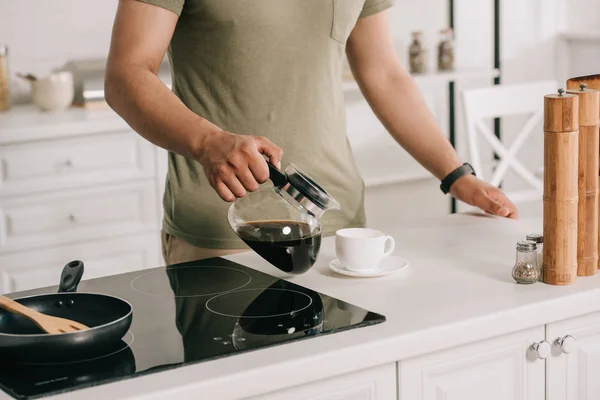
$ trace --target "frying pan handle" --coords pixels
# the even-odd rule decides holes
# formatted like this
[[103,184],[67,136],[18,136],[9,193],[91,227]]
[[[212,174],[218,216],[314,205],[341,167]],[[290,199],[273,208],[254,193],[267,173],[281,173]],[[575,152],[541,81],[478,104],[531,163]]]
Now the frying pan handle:
[[70,262],[65,265],[61,274],[61,278],[59,286],[59,293],[64,292],[75,292],[84,272],[84,265],[82,261],[76,260]]
[[273,183],[276,187],[283,187],[288,181],[286,175],[281,172],[274,166],[269,162],[267,161],[268,166],[270,175],[269,178]]

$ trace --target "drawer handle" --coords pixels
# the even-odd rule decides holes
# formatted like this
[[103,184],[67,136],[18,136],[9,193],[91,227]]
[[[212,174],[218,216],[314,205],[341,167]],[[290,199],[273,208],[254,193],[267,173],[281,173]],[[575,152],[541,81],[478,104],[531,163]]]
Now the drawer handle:
[[58,170],[62,171],[63,170],[72,168],[74,164],[72,160],[70,159],[66,159],[66,160],[59,162],[56,165]]
[[68,220],[72,223],[76,223],[77,221],[77,219],[75,215],[70,213],[68,216]]

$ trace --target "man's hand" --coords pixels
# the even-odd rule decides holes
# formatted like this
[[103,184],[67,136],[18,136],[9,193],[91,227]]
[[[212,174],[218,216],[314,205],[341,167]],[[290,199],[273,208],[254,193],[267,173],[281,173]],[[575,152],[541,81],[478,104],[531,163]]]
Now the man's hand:
[[252,192],[257,190],[260,184],[266,182],[269,178],[269,170],[266,162],[262,155],[266,155],[271,163],[279,169],[283,150],[264,137],[247,135],[240,135],[222,131],[217,133],[210,134],[204,139],[201,152],[195,157],[203,167],[205,173],[211,185],[222,199],[229,202],[245,196],[248,191]]
[[514,219],[518,219],[518,214],[516,206],[512,203],[500,189],[489,184],[479,179],[472,175],[465,175],[456,181],[451,187],[450,194],[457,199],[481,209],[489,214]]

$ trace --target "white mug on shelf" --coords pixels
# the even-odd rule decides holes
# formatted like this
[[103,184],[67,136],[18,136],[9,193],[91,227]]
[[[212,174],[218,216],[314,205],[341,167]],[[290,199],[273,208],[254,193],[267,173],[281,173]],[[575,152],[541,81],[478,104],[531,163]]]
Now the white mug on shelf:
[[379,265],[383,258],[389,255],[394,251],[395,245],[394,239],[390,236],[378,230],[365,228],[348,228],[339,230],[336,233],[335,242],[337,259],[342,267],[352,271],[360,271],[373,270]]
[[32,97],[34,103],[40,110],[54,112],[64,110],[70,106],[74,97],[74,81],[72,73],[67,71],[53,73],[49,75],[35,80],[31,82],[32,88]]

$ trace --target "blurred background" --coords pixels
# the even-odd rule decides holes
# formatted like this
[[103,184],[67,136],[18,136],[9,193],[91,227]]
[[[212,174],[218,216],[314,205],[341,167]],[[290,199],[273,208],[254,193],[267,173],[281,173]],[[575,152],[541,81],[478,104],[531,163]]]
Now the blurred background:
[[[117,0],[1,0],[0,9],[0,79],[0,125],[0,293],[54,284],[53,279],[66,261],[85,255],[88,278],[161,265],[159,236],[165,168],[165,152],[142,140],[104,103],[102,89],[103,72]],[[600,0],[398,0],[389,13],[396,45],[404,64],[411,70],[432,112],[464,161],[473,161],[479,174],[513,194],[523,219],[541,216],[541,184],[543,157],[542,96],[564,86],[568,77],[596,73],[600,58]],[[396,226],[416,220],[469,210],[441,193],[438,182],[387,135],[346,70],[343,77],[347,108],[348,134],[367,187],[368,225],[381,227]],[[171,83],[166,62],[160,75],[166,85]],[[32,74],[38,79],[35,83],[17,74]]]

